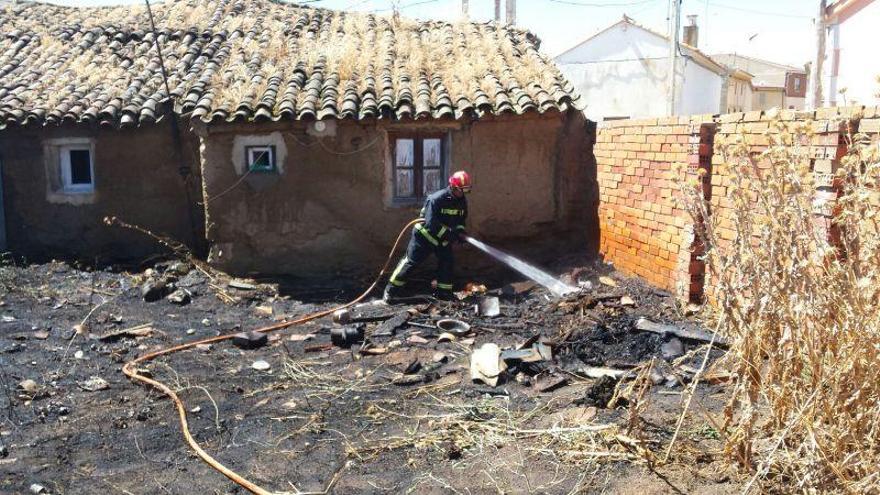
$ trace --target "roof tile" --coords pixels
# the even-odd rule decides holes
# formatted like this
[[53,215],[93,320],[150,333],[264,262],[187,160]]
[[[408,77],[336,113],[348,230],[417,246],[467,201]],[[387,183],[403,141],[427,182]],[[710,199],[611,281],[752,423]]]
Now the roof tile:
[[300,6],[267,0],[170,0],[153,6],[158,35],[152,33],[144,6],[77,8],[23,1],[0,8],[0,100],[0,126],[78,121],[125,127],[154,122],[168,109],[168,98],[154,39],[160,42],[175,110],[206,121],[350,118],[460,118],[494,113],[563,110],[577,97],[552,62],[538,52],[538,40],[531,33],[496,24],[425,22]]

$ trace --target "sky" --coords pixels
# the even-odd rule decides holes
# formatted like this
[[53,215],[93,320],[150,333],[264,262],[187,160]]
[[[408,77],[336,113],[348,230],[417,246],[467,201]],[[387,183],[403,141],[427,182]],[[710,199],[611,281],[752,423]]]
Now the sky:
[[[699,48],[707,53],[737,53],[801,67],[811,59],[815,50],[815,32],[813,20],[818,11],[818,0],[682,0],[682,25],[687,24],[687,15],[696,15],[700,33]],[[517,0],[517,26],[531,30],[541,38],[543,52],[555,56],[621,19],[624,14],[652,29],[667,33],[669,0]],[[461,15],[461,0],[312,0],[308,4],[322,7],[389,14],[393,3],[398,4],[402,16],[424,19],[455,20]],[[494,11],[494,0],[469,0],[471,20],[484,21],[492,19]],[[56,4],[88,6],[139,3],[143,0],[48,0]]]

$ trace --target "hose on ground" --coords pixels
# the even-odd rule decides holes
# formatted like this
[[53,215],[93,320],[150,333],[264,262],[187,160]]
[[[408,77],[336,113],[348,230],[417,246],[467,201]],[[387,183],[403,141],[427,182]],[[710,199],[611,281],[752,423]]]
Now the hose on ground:
[[[272,495],[273,493],[248,480],[225,466],[205,451],[196,441],[190,433],[185,406],[175,391],[167,385],[157,380],[141,374],[137,366],[161,356],[164,356],[196,347],[197,345],[215,343],[233,338],[236,332],[198,340],[159,350],[145,354],[127,362],[122,369],[123,373],[130,379],[150,386],[162,392],[172,400],[178,412],[182,432],[186,441],[199,457],[210,466],[252,493],[259,495]],[[385,262],[372,284],[360,295],[355,299],[345,304],[330,309],[324,310],[294,319],[281,322],[254,330],[260,333],[268,333],[304,323],[330,315],[338,310],[349,308],[365,299],[376,287],[388,269],[393,259],[394,254],[408,229],[423,220],[419,218],[411,221],[401,230],[391,249]]]

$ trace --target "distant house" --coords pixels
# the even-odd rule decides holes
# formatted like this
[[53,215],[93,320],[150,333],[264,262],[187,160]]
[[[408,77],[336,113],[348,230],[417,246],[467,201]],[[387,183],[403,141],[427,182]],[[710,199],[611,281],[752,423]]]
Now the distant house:
[[160,60],[145,6],[75,8],[21,1],[0,9],[0,161],[9,248],[18,254],[96,258],[135,258],[157,249],[147,238],[101,224],[110,215],[194,245],[205,243],[211,263],[233,272],[308,274],[374,269],[402,226],[417,216],[424,196],[443,187],[450,170],[467,169],[475,180],[468,229],[490,241],[582,234],[589,196],[586,121],[575,107],[575,93],[550,60],[538,52],[539,40],[531,33],[500,24],[428,22],[307,7],[266,0],[181,0],[155,3],[153,12],[163,56]]
[[[669,38],[640,25],[625,15],[622,20],[558,55],[555,59],[560,68],[585,100],[587,118],[598,121],[622,118],[632,118],[668,115],[668,102]],[[690,44],[681,43],[676,76],[675,114],[718,113],[726,108],[727,94],[725,86],[728,76],[726,68]],[[696,26],[688,26],[689,38],[696,41]]]
[[777,63],[733,53],[735,54],[716,54],[711,57],[727,67],[748,72],[753,76],[752,83],[754,94],[752,109],[757,110],[765,110],[771,108],[793,109],[800,110],[804,109],[808,78],[806,69]]
[[[860,104],[868,105],[880,103],[880,60],[876,48],[877,31],[880,26],[880,2],[873,0],[837,0],[827,7],[825,23],[826,27],[826,51],[823,69],[823,105],[830,106]],[[839,94],[845,89],[845,94]]]
[[753,106],[753,97],[755,89],[752,83],[753,76],[748,72],[738,69],[729,69],[729,77],[726,85],[727,91],[726,101],[724,105],[723,111],[727,113],[742,112],[747,112],[752,110]]

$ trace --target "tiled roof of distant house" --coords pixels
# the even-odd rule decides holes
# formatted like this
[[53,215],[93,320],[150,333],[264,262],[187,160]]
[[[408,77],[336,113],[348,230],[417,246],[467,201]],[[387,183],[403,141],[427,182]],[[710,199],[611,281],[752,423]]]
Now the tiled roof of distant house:
[[[538,52],[539,40],[529,32],[497,24],[430,22],[330,10],[264,0],[172,0],[152,6],[176,112],[207,121],[231,121],[340,118],[360,119],[381,118],[403,119],[480,117],[487,114],[538,112],[569,109],[576,96],[550,59]],[[130,126],[159,120],[168,99],[145,6],[76,8],[20,1],[0,7],[0,125],[55,124],[68,121],[93,122],[107,125]]]

